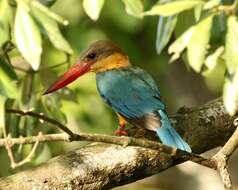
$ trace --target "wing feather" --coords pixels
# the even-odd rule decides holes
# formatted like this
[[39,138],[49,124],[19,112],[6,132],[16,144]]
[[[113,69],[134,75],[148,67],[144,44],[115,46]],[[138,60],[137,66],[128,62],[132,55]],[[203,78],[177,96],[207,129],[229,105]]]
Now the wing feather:
[[138,118],[144,116],[145,114],[152,113],[158,110],[166,108],[160,99],[160,93],[158,88],[152,78],[145,72],[143,70],[136,67],[137,68],[128,68],[117,70],[112,70],[97,74],[97,84],[98,90],[103,99],[107,103],[117,112],[121,114],[127,118]]

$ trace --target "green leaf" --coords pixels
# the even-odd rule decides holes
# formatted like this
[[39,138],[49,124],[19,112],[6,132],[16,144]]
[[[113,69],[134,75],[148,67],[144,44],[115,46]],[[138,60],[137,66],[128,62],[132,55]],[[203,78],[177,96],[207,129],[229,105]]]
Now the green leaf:
[[39,0],[39,2],[49,7],[50,7],[57,1],[55,0]]
[[210,32],[212,24],[213,15],[211,15],[201,21],[196,25],[194,27],[194,31],[192,35],[191,39],[188,44],[187,48],[188,52],[187,53],[189,65],[197,72],[199,72],[201,69],[207,51],[207,47],[209,42],[210,36]]
[[16,83],[15,78],[16,80],[16,75],[14,71],[9,64],[5,62],[1,57],[0,60],[0,95],[2,95],[11,98],[15,99],[18,98],[18,94],[19,94],[17,90]]
[[225,13],[221,13],[221,14],[214,16],[213,21],[211,32],[211,36],[210,43],[213,44],[224,44],[226,38],[227,26],[227,15],[226,17]]
[[227,25],[228,29],[226,37],[225,53],[226,65],[229,73],[232,74],[235,72],[237,72],[238,64],[238,23],[236,17],[237,16],[231,16],[228,18]]
[[185,11],[178,15],[178,19],[174,32],[176,38],[174,39],[176,39],[180,36],[191,27],[196,23],[196,21],[194,17],[194,11],[192,10],[188,10],[190,11]]
[[221,0],[209,0],[209,1],[205,3],[203,8],[204,10],[208,10],[214,8],[214,7],[219,5],[221,2]]
[[144,15],[154,15],[169,16],[180,13],[181,12],[185,10],[187,10],[203,4],[204,4],[204,1],[198,0],[177,0],[179,1],[175,1],[163,4],[157,4],[153,6],[151,10],[145,12]]
[[12,20],[13,15],[12,10],[8,3],[8,0],[1,0],[0,3],[0,49],[4,44],[4,43],[10,39],[10,27]]
[[0,137],[2,137],[2,136],[5,132],[4,133],[5,127],[5,105],[7,98],[1,95],[0,96]]
[[17,76],[13,68],[9,63],[5,62],[3,58],[0,58],[0,67],[3,72],[5,72],[9,79],[13,80],[17,80]]
[[192,36],[194,31],[194,27],[191,27],[186,31],[174,42],[169,46],[168,53],[171,54],[172,54],[172,56],[170,60],[170,62],[172,62],[179,58],[181,54],[188,44]]
[[160,54],[163,49],[167,44],[169,41],[171,37],[177,22],[177,16],[173,16],[167,17],[160,16],[158,22],[157,32],[156,45],[156,49],[158,54]]
[[123,0],[123,1],[125,5],[125,9],[128,14],[131,15],[135,17],[142,18],[143,16],[143,5],[141,0]]
[[73,52],[73,51],[69,44],[62,35],[59,29],[58,25],[55,20],[54,20],[46,14],[40,9],[38,7],[32,6],[32,11],[33,15],[39,22],[42,25],[46,32],[51,42],[56,48],[64,51],[70,54],[74,53]]
[[194,16],[196,21],[199,21],[200,18],[202,13],[203,7],[202,5],[195,7],[194,10]]
[[238,109],[238,73],[236,70],[235,74],[229,75],[228,74],[225,78],[225,81],[223,91],[223,99],[224,105],[226,109],[230,115],[235,115]]
[[15,29],[14,33],[16,41],[16,44],[23,57],[28,61],[34,70],[37,70],[40,64],[41,57],[42,51],[42,41],[40,32],[38,28],[38,27],[29,13],[27,8],[25,4],[22,3],[22,1],[17,1],[18,3],[16,12],[15,25]]
[[63,18],[59,15],[53,12],[47,7],[43,5],[43,4],[38,1],[31,1],[31,4],[30,5],[38,9],[46,15],[56,21],[66,26],[67,25],[69,24],[68,20],[67,20]]
[[208,58],[205,59],[205,63],[204,64],[206,67],[207,68],[202,74],[205,76],[209,75],[212,71],[213,73],[213,71],[217,65],[220,57],[224,51],[224,47],[222,46],[218,48],[213,52],[213,53],[206,57]]
[[96,21],[99,17],[101,10],[104,4],[104,0],[83,0],[83,7],[86,13],[92,20]]

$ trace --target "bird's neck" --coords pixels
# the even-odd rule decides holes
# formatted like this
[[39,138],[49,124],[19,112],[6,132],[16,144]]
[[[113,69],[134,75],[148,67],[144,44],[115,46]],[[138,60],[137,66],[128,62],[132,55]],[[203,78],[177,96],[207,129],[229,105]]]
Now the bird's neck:
[[130,63],[127,56],[120,53],[115,53],[111,55],[95,64],[93,68],[93,71],[97,73],[103,72],[109,70],[116,69],[124,67],[129,67],[130,65]]

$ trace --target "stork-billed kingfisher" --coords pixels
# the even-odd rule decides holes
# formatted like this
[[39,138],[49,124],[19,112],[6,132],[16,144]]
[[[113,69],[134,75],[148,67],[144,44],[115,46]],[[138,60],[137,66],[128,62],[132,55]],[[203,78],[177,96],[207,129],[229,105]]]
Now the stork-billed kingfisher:
[[185,142],[171,125],[165,110],[165,106],[161,99],[160,92],[156,84],[149,74],[138,67],[132,66],[126,54],[118,46],[107,40],[100,40],[91,44],[88,49],[83,52],[80,57],[79,62],[74,65],[59,78],[44,94],[47,94],[55,91],[63,87],[77,79],[79,77],[88,72],[96,72],[96,78],[97,88],[102,98],[117,114],[119,118],[119,129],[116,131],[120,134],[125,134],[125,129],[126,121],[137,127],[142,127],[156,132],[163,144],[186,151],[191,152],[189,145]]

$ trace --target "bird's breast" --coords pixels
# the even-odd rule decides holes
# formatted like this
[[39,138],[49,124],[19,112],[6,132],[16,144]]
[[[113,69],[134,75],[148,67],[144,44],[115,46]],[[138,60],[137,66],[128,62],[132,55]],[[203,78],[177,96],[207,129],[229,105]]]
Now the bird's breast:
[[122,71],[114,69],[106,71],[105,72],[97,73],[96,78],[97,88],[99,92],[99,94],[103,97],[101,98],[109,97],[114,96],[112,97],[120,96],[124,96],[124,92],[123,87],[127,86],[126,81],[127,80],[125,76]]

